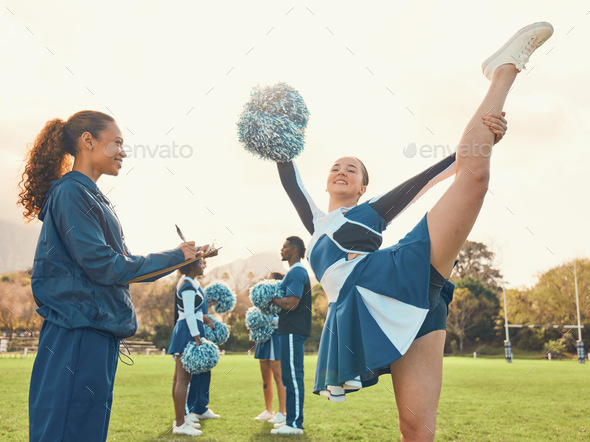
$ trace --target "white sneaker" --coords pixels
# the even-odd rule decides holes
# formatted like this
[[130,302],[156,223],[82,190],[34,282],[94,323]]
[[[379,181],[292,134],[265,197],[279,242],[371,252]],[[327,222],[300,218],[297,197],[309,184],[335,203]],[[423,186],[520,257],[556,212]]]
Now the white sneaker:
[[209,409],[209,408],[202,414],[196,414],[196,417],[200,420],[213,419],[220,418],[220,415],[216,414]]
[[286,417],[283,413],[279,412],[277,412],[273,418],[268,420],[269,423],[277,424],[278,423],[280,424],[285,422],[286,418]]
[[194,422],[190,420],[185,416],[185,423],[190,426],[197,429],[200,429],[201,427],[200,423],[196,422]]
[[553,33],[553,28],[551,24],[546,22],[536,22],[521,29],[512,37],[497,51],[482,63],[482,70],[485,76],[491,81],[494,73],[498,67],[504,64],[514,64],[519,72],[525,68],[525,65],[529,60],[530,55],[548,39]]
[[292,427],[287,425],[284,425],[279,428],[274,428],[276,429],[271,430],[271,434],[277,434],[282,435],[280,434],[289,435],[299,435],[303,434],[303,429],[297,428]]
[[[198,423],[187,420],[186,416],[185,415],[185,424],[191,427],[196,429],[200,429],[201,427],[202,426]],[[174,420],[173,425],[176,426],[176,421],[175,422]]]
[[273,414],[272,413],[267,411],[268,410],[265,410],[256,417],[253,419],[260,421],[269,421],[273,418]]
[[192,427],[186,423],[184,423],[180,426],[176,426],[176,421],[174,421],[173,426],[173,434],[180,434],[192,436],[199,436],[203,434],[202,431]]
[[185,416],[185,422],[188,421],[192,422],[193,423],[198,423],[199,421],[199,420],[196,414],[191,412]]
[[286,421],[284,421],[280,423],[275,423],[274,426],[274,428],[279,428],[285,425],[286,425]]

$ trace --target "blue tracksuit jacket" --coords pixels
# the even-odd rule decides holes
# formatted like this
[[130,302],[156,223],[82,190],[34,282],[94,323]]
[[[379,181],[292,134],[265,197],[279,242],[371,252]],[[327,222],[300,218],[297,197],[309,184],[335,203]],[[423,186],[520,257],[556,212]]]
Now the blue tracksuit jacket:
[[32,290],[40,315],[55,325],[69,329],[88,327],[106,335],[122,338],[132,336],[137,328],[137,322],[128,287],[122,284],[129,279],[184,262],[184,253],[179,249],[141,256],[131,254],[125,244],[123,232],[113,206],[90,178],[78,171],[71,171],[52,184],[38,218],[43,222],[36,251],[32,276]]

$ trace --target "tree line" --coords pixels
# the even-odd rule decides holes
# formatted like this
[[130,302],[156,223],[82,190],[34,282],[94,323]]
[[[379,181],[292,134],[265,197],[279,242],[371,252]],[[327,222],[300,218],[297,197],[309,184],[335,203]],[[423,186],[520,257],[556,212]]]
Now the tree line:
[[[467,241],[460,253],[452,279],[456,286],[454,297],[449,309],[448,330],[445,351],[449,353],[466,353],[474,351],[484,354],[501,354],[505,335],[505,319],[501,272],[494,267],[494,254],[482,243]],[[550,350],[554,353],[576,353],[577,330],[562,327],[577,324],[574,272],[574,261],[570,261],[542,273],[531,288],[506,290],[506,307],[509,324],[522,324],[523,328],[510,328],[510,339],[514,349],[535,352]],[[581,322],[585,327],[586,340],[590,341],[587,330],[590,325],[590,259],[576,259]]]

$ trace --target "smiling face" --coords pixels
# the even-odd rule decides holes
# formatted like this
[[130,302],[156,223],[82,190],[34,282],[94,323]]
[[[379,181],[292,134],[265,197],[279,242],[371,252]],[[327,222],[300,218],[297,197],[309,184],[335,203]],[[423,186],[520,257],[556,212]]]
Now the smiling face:
[[202,258],[201,259],[197,261],[197,265],[196,274],[195,276],[201,276],[203,275],[207,265],[206,264],[206,259]]
[[122,166],[123,160],[127,155],[123,149],[123,140],[121,132],[116,123],[110,121],[104,130],[99,133],[97,139],[88,132],[85,132],[81,135],[79,152],[88,157],[93,167],[102,174],[117,176]]
[[331,197],[346,198],[356,198],[357,201],[366,191],[366,186],[364,183],[364,172],[365,168],[359,160],[353,157],[344,157],[337,160],[332,167],[328,176],[327,183],[327,190]]
[[188,276],[192,278],[199,277],[203,275],[206,267],[206,260],[202,258],[198,260],[186,265],[179,268],[178,270],[180,274]]

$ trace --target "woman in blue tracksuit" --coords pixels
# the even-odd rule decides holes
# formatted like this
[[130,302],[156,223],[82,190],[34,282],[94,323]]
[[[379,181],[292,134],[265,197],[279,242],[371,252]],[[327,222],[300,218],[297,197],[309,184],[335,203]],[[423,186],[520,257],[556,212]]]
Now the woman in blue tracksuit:
[[32,275],[32,288],[39,314],[45,319],[40,334],[39,349],[33,368],[29,396],[29,436],[31,441],[61,440],[105,441],[107,436],[120,339],[134,335],[137,327],[136,317],[126,281],[185,261],[201,254],[193,242],[181,244],[178,248],[145,256],[132,255],[125,244],[123,232],[113,206],[96,184],[101,175],[118,175],[125,157],[121,132],[112,117],[96,111],[81,111],[66,120],[56,119],[47,122],[28,153],[20,187],[19,202],[24,208],[24,217],[30,221],[38,217],[43,223],[36,250]]

